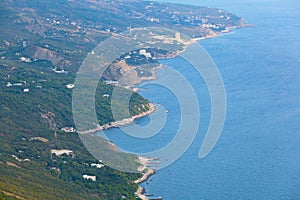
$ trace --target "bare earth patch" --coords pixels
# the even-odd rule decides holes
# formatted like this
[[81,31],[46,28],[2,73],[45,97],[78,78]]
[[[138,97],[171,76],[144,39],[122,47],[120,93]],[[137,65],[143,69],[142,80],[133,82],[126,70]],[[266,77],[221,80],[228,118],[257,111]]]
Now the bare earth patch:
[[19,196],[9,192],[6,192],[2,190],[0,190],[1,192],[8,196],[10,196],[14,197],[18,199],[25,200],[25,198]]
[[8,161],[5,163],[9,166],[15,167],[18,168],[22,168],[20,167],[14,163]]
[[36,141],[37,140],[42,142],[45,143],[49,142],[49,140],[41,137],[33,137],[35,138],[31,138],[30,141]]

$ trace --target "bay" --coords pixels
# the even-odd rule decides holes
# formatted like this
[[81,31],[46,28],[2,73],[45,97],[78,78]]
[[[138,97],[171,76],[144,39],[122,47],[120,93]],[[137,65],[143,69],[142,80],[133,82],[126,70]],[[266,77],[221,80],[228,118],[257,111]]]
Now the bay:
[[[217,144],[211,153],[203,161],[198,158],[199,150],[208,127],[210,116],[210,97],[204,82],[189,65],[186,61],[179,57],[173,59],[161,60],[161,63],[178,71],[186,77],[197,92],[201,114],[200,127],[197,136],[188,151],[184,153],[182,157],[170,166],[159,171],[146,182],[141,185],[146,188],[147,192],[168,200],[185,199],[195,200],[200,199],[300,199],[300,73],[300,41],[299,2],[294,0],[282,1],[277,0],[249,1],[238,2],[234,1],[198,1],[188,0],[187,3],[223,8],[245,18],[247,22],[255,25],[254,27],[236,30],[229,34],[199,42],[213,59],[218,67],[223,78],[227,97],[227,116],[222,134]],[[159,134],[149,139],[139,139],[128,136],[118,129],[111,129],[105,132],[111,140],[123,149],[140,153],[152,151],[162,147],[172,140],[177,130],[181,115],[176,95],[172,94],[168,89],[158,85],[144,85],[140,93],[151,101],[159,104],[169,111],[166,125]],[[149,121],[149,116],[136,121],[140,125],[147,125]],[[161,68],[157,73],[159,78],[163,78],[167,72],[166,68]]]

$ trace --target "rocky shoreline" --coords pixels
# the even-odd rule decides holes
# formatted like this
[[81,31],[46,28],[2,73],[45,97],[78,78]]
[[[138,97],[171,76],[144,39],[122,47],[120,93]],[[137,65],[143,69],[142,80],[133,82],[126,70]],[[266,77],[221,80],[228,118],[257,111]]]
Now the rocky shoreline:
[[[97,127],[97,128],[86,131],[78,132],[81,134],[92,134],[97,132],[100,131],[106,130],[110,128],[114,128],[128,125],[134,123],[135,120],[149,115],[154,112],[155,112],[156,108],[155,104],[149,103],[149,110],[145,112],[141,113],[130,118],[125,119],[100,126]],[[154,175],[156,173],[155,169],[153,169],[147,168],[148,163],[153,159],[150,158],[140,157],[139,156],[138,161],[141,165],[137,170],[142,174],[143,174],[143,176],[135,181],[134,182],[135,184],[139,184],[144,182],[148,180],[150,176]],[[148,200],[147,196],[145,194],[145,190],[143,187],[139,186],[135,194],[137,197],[143,200]]]
[[[156,172],[155,169],[153,169],[147,168],[147,164],[152,160],[151,158],[139,157],[139,162],[143,165],[137,170],[140,171],[143,175],[143,176],[135,181],[134,182],[135,184],[139,184],[144,182],[148,180],[150,176],[151,176],[157,173]],[[147,195],[145,195],[145,188],[141,187],[143,186],[138,186],[138,188],[136,192],[135,191],[135,195],[139,198],[143,200],[148,200]],[[145,173],[142,173],[143,172]]]
[[88,130],[86,131],[81,131],[77,133],[84,134],[91,134],[95,133],[99,131],[107,130],[107,129],[120,127],[128,125],[134,123],[135,120],[149,115],[155,111],[156,110],[156,106],[154,104],[150,103],[147,105],[149,106],[149,110],[145,112],[139,114],[131,117],[132,118],[127,118],[119,121],[111,122],[111,123],[100,126],[100,124],[97,128]]

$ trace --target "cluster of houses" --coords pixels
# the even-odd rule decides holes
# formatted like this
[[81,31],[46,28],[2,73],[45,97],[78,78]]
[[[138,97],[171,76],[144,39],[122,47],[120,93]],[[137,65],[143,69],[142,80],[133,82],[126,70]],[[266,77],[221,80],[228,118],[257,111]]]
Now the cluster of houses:
[[[13,83],[7,82],[7,85],[5,86],[10,87],[14,87],[14,86],[18,87],[23,86],[23,83]],[[23,91],[25,93],[27,93],[31,90],[28,88],[24,88]]]
[[31,160],[29,159],[21,159],[16,156],[17,155],[12,155],[13,158],[20,162],[28,162]]
[[[95,182],[97,179],[97,177],[95,176],[84,174],[83,177],[85,180],[91,180]],[[89,165],[92,167],[95,167],[99,169],[103,168],[104,167],[106,166],[103,164],[99,164],[93,163]],[[86,163],[87,167],[89,164]],[[100,162],[102,162],[101,159]]]
[[[19,82],[15,83],[7,82],[6,87],[22,87],[26,86],[26,81],[23,82],[25,83]],[[68,89],[72,89],[76,86],[73,84],[69,84],[65,86],[67,87],[66,88]],[[23,92],[26,93],[30,92],[30,89],[29,88],[25,88],[24,87]],[[42,86],[38,85],[35,87],[40,89],[43,88]]]
[[[95,176],[84,174],[82,177],[86,180],[91,180],[95,182],[97,179],[97,177]],[[103,168],[104,167],[106,166],[103,164],[91,163],[93,164],[90,164],[91,167],[95,167],[99,169]],[[90,165],[87,163],[84,164],[87,166],[88,166]],[[100,162],[102,162],[101,159]]]
[[[61,155],[74,156],[74,152],[72,150],[64,149],[60,150],[52,149],[51,152],[51,157],[53,154],[56,155],[58,157],[63,156]],[[85,166],[97,167],[96,168],[100,169],[106,166],[103,163],[102,165],[102,160],[99,160],[100,163],[90,163],[92,164],[84,163]],[[94,182],[98,181],[97,180],[97,177],[93,175],[84,174],[83,173],[82,178],[86,180],[90,180]],[[60,173],[60,168],[55,167],[51,167],[50,170],[56,171]],[[63,162],[66,163],[68,162]]]
[[[26,81],[19,81],[21,82],[10,83],[12,82],[7,82],[6,87],[19,87],[23,88],[23,92],[25,93],[29,93],[30,92],[30,88],[27,86],[29,86]],[[36,85],[36,88],[40,88],[38,89],[44,88],[40,85]],[[42,80],[38,80],[38,82],[44,82],[48,81],[46,80],[40,79]],[[30,81],[34,84],[37,82],[35,81]],[[10,77],[10,75],[8,75],[8,80]]]

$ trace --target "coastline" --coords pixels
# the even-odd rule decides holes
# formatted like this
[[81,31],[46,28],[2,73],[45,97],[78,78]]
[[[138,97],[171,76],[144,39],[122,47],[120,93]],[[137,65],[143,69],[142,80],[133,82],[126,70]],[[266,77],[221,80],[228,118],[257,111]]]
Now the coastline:
[[132,118],[127,118],[119,121],[111,122],[112,123],[101,125],[103,126],[98,125],[97,128],[88,130],[86,131],[81,131],[77,133],[84,134],[92,134],[96,132],[106,130],[111,128],[115,128],[125,126],[134,123],[135,120],[149,115],[154,112],[155,112],[156,108],[156,106],[152,103],[148,103],[150,104],[146,104],[149,106],[149,110],[139,114],[131,117]]
[[[157,58],[160,59],[167,59],[174,58],[185,52],[189,46],[198,42],[202,40],[213,38],[217,37],[224,34],[231,33],[233,28],[234,29],[251,27],[254,25],[250,24],[243,24],[242,26],[236,27],[229,27],[221,33],[213,32],[213,31],[204,37],[194,38],[184,44],[183,50],[175,52],[166,56],[162,58]],[[148,169],[148,171],[144,173],[142,177],[135,181],[134,183],[139,184],[144,182],[148,180],[150,176],[154,175],[156,173],[155,169],[151,169],[147,168],[147,164],[152,159],[148,158],[139,157],[139,162],[142,164],[143,168],[138,170],[142,172],[143,170]],[[146,193],[146,189],[138,184],[138,188],[135,194],[136,196],[142,200],[149,200],[149,199],[145,193]],[[154,68],[152,73],[153,73],[152,79],[156,79],[157,77],[155,72],[158,68]],[[158,67],[161,68],[162,66]]]
[[151,74],[153,75],[146,77],[140,77],[140,78],[136,84],[132,84],[124,86],[123,87],[127,89],[132,90],[135,92],[139,92],[139,90],[138,86],[141,85],[142,82],[146,81],[150,81],[158,79],[157,75],[156,74],[156,70],[160,69],[164,67],[164,65],[160,64],[157,65],[157,66],[151,69]]
[[184,45],[183,50],[175,52],[172,54],[167,55],[166,57],[160,58],[158,59],[165,59],[174,58],[185,52],[189,46],[198,42],[202,40],[214,38],[218,37],[222,35],[227,34],[232,32],[232,29],[236,29],[252,27],[255,26],[252,24],[242,24],[238,26],[232,26],[228,27],[224,30],[221,32],[210,31],[206,36],[200,37],[191,38],[191,40],[187,42],[183,42]]
[[[112,122],[108,124],[102,125],[103,126],[98,125],[97,128],[84,131],[77,133],[84,134],[92,134],[96,132],[106,130],[111,128],[115,128],[125,126],[134,123],[135,120],[149,115],[155,111],[156,107],[153,103],[149,103],[149,110],[145,112],[139,114],[119,121]],[[220,33],[215,32],[211,32],[204,37],[194,38],[186,42],[181,41],[184,45],[183,49],[179,51],[168,54],[165,56],[156,59],[167,59],[174,58],[178,56],[186,51],[188,47],[200,41],[205,39],[214,38],[224,34],[231,33],[232,29],[245,28],[254,26],[250,24],[244,24],[244,25],[233,27],[227,27],[227,29]],[[134,181],[135,184],[139,184],[144,182],[148,180],[152,175],[156,174],[156,170],[147,167],[148,163],[152,160],[152,158],[138,157],[138,161],[141,165],[137,170],[144,176]],[[138,185],[138,188],[134,195],[143,200],[149,200],[148,195],[145,194],[146,190],[142,186]],[[151,70],[152,76],[148,77],[141,77],[139,84],[144,81],[147,81],[157,79],[156,70],[163,67],[161,64]],[[133,91],[138,92],[138,88],[132,88],[136,85],[130,85],[123,87],[125,88],[135,90]]]
[[[110,128],[114,128],[128,125],[134,123],[135,120],[149,115],[154,112],[155,112],[156,108],[156,107],[153,103],[149,103],[149,110],[145,112],[141,113],[130,118],[125,119],[100,126],[94,129],[91,129],[86,131],[78,132],[80,134],[92,134],[99,131],[106,130]],[[138,157],[138,161],[141,165],[137,170],[143,175],[142,177],[134,181],[135,184],[139,184],[144,182],[148,180],[150,176],[154,175],[156,173],[155,169],[152,169],[147,167],[148,163],[153,159],[150,158],[142,157]],[[135,193],[136,196],[142,200],[148,200],[147,195],[145,195],[145,188],[142,188],[144,187],[138,185],[138,189]]]
[[[78,133],[83,134],[92,134],[99,131],[106,130],[111,128],[115,128],[125,126],[134,123],[135,120],[146,116],[149,115],[155,111],[156,107],[153,103],[149,103],[148,106],[149,104],[150,109],[147,111],[131,117],[132,118],[128,118],[121,120],[102,125],[103,126],[97,125],[97,128],[91,129],[84,131],[78,131]],[[183,49],[166,55],[162,57],[158,57],[155,59],[167,59],[174,58],[185,52],[189,46],[198,42],[205,39],[214,38],[222,35],[215,32],[211,32],[211,33],[203,37],[193,38],[186,42],[181,41],[184,45]],[[135,86],[140,84],[144,81],[148,81],[157,79],[156,70],[157,70],[163,67],[163,66],[164,65],[160,64],[152,69],[151,70],[152,76],[148,77],[141,77],[138,83],[137,84],[124,86],[123,87],[127,89],[131,89],[135,92],[136,92],[140,91]],[[240,27],[229,27],[224,34],[232,32],[231,31],[231,29],[238,28]],[[247,25],[243,26],[247,27],[251,25],[246,26]]]
[[[155,169],[148,168],[147,165],[152,159],[151,158],[139,157],[139,163],[143,164],[138,168],[138,172],[139,170],[143,175],[143,176],[135,181],[134,182],[135,184],[139,184],[144,182],[148,180],[152,175],[156,174],[156,173]],[[142,200],[148,200],[147,195],[145,195],[146,190],[142,186],[138,185],[138,188],[136,192],[135,193],[136,196]],[[142,173],[143,172],[145,173]]]
[[[155,112],[156,108],[155,104],[151,103],[149,103],[149,110],[145,112],[141,113],[130,118],[125,119],[100,126],[94,129],[91,129],[86,131],[78,132],[80,134],[92,134],[96,132],[109,129],[128,125],[134,123],[135,120],[149,115],[154,112]],[[157,174],[156,173],[155,169],[148,168],[147,166],[149,162],[153,160],[152,158],[140,157],[138,157],[138,161],[141,165],[137,170],[143,175],[142,177],[134,181],[135,184],[139,184],[144,182],[148,180],[151,175]],[[137,197],[143,200],[148,200],[147,195],[145,195],[145,190],[142,186],[138,186],[138,188],[135,194]]]

